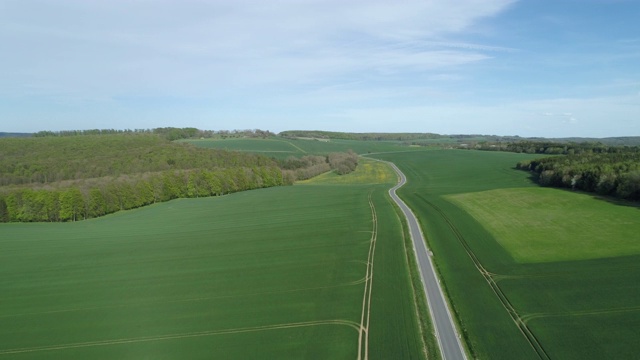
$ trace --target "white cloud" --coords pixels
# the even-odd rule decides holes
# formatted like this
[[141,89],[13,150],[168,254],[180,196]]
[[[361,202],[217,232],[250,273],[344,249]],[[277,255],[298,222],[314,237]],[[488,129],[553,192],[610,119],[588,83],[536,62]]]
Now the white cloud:
[[540,114],[545,117],[552,117],[559,118],[562,123],[572,124],[576,124],[578,123],[578,119],[572,115],[574,114],[570,112],[562,112],[558,113],[548,112],[544,112]]
[[510,50],[486,45],[445,40],[448,35],[465,31],[480,19],[495,15],[510,5],[514,0],[418,0],[396,3],[385,1],[292,0],[270,1],[125,1],[91,2],[72,0],[51,2],[44,1],[6,3],[0,14],[0,39],[6,40],[0,49],[4,55],[0,62],[0,76],[9,80],[0,89],[0,94],[13,94],[19,86],[28,83],[33,88],[21,90],[27,95],[36,92],[78,93],[100,97],[113,95],[144,94],[187,96],[226,93],[231,88],[250,88],[254,86],[294,86],[351,81],[459,66],[488,59],[486,52]]
[[629,136],[638,134],[637,116],[640,112],[640,104],[631,97],[620,97],[549,99],[543,100],[511,102],[498,105],[438,104],[427,106],[382,106],[374,108],[350,109],[332,115],[345,124],[352,124],[348,131],[355,131],[359,128],[366,128],[372,131],[416,131],[446,134],[460,133],[467,134],[475,133],[486,134],[552,137],[571,137],[575,136],[594,137]]

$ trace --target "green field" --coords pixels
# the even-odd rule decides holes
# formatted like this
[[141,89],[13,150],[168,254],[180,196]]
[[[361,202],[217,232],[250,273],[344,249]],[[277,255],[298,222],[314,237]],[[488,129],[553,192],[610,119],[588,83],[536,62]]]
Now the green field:
[[183,140],[200,147],[241,151],[259,153],[281,159],[291,156],[300,156],[314,154],[325,155],[332,152],[343,152],[351,150],[359,154],[363,154],[383,152],[412,151],[421,151],[420,147],[412,147],[405,145],[398,141],[371,141],[349,140],[336,140],[324,141],[308,139],[296,139],[278,138],[256,139],[235,138],[233,139],[219,139]]
[[306,151],[284,140],[270,139],[233,138],[235,139],[211,139],[189,140],[183,140],[180,142],[187,142],[203,148],[221,149],[233,151],[238,151],[258,153],[279,158],[291,156],[296,156],[305,155]]
[[[362,157],[355,172],[341,177],[331,172],[292,186],[255,190],[220,197],[176,200],[80,222],[0,224],[0,358],[22,359],[149,358],[362,358],[381,359],[438,357],[428,319],[423,300],[415,289],[419,280],[408,270],[414,260],[406,230],[386,191],[398,180],[387,165]],[[513,169],[517,162],[537,155],[457,150],[427,150],[389,141],[270,139],[190,140],[198,146],[261,153],[278,158],[352,150],[398,164],[410,182],[398,192],[419,217],[466,344],[474,357],[490,359],[565,358],[569,359],[634,358],[640,351],[640,286],[640,225],[637,206],[623,206],[585,194],[537,187],[526,172]]]
[[409,184],[398,192],[420,217],[437,266],[467,342],[473,355],[480,358],[495,359],[557,358],[568,359],[635,358],[640,351],[637,339],[640,334],[640,289],[636,285],[640,280],[639,227],[637,207],[619,205],[583,194],[537,187],[527,178],[528,174],[513,169],[516,162],[531,156],[523,154],[445,150],[417,153],[383,154],[375,156],[395,162],[409,178]]
[[447,198],[464,209],[485,226],[501,245],[520,263],[535,262],[580,260],[640,254],[640,243],[637,236],[640,232],[640,223],[637,209],[614,205],[587,195],[580,195],[567,191],[549,188],[527,188],[523,189],[503,189],[481,192],[452,195]]
[[299,184],[320,184],[327,185],[332,184],[336,185],[369,184],[388,184],[390,188],[398,182],[397,175],[389,166],[381,162],[365,158],[360,158],[356,170],[347,176],[342,175],[338,175],[333,171],[325,173],[311,179],[299,182]]
[[[356,358],[367,350],[370,359],[425,358],[422,332],[418,322],[401,223],[385,191],[396,181],[378,163],[368,162],[339,186],[326,179],[307,184],[243,192],[221,197],[177,200],[75,223],[13,223],[0,225],[0,358],[22,359],[177,358]],[[425,350],[433,357],[433,348]]]

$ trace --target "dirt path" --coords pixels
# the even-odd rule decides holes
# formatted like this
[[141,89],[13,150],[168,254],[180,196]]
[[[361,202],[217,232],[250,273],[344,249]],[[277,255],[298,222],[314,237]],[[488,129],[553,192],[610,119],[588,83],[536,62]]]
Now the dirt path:
[[368,333],[370,321],[370,313],[372,289],[375,250],[377,238],[377,232],[378,224],[376,211],[370,192],[368,200],[372,215],[372,232],[367,262],[367,267],[365,279],[365,286],[363,294],[361,320],[359,329],[358,348],[357,360],[368,360]]

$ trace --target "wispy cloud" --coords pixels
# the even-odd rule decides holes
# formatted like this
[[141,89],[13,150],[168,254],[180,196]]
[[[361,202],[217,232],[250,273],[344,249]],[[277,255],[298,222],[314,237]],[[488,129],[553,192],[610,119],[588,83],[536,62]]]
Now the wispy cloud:
[[7,80],[0,88],[0,93],[13,93],[24,83],[41,84],[40,91],[77,92],[96,96],[153,93],[187,96],[204,93],[215,96],[232,88],[246,89],[255,86],[296,86],[314,84],[321,86],[342,81],[361,81],[407,73],[454,67],[489,59],[487,53],[512,50],[495,46],[445,40],[447,36],[464,31],[480,19],[495,15],[510,5],[512,0],[407,1],[401,4],[384,1],[286,0],[272,2],[250,1],[133,1],[87,2],[76,0],[58,1],[12,2],[4,5],[0,18],[0,36],[6,39],[3,46],[0,75]]
[[[376,0],[184,0],[124,0],[102,1],[66,0],[0,1],[0,120],[16,128],[3,131],[40,130],[53,124],[60,129],[84,127],[148,127],[186,125],[205,128],[260,127],[276,131],[291,128],[323,128],[346,131],[425,131],[447,133],[494,133],[498,134],[587,136],[630,134],[638,131],[640,73],[637,65],[640,55],[639,40],[631,35],[636,29],[637,1],[590,3],[603,11],[566,12],[531,1],[499,0],[410,0],[399,2]],[[606,28],[598,26],[604,22],[617,24]]]

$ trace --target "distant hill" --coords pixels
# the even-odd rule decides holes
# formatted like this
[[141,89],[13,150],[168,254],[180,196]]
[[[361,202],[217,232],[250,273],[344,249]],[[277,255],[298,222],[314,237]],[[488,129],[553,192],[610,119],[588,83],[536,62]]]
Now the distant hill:
[[575,142],[579,143],[584,142],[599,142],[606,145],[615,146],[640,146],[640,136],[629,136],[627,137],[618,137],[596,138],[571,138],[557,139],[553,139],[554,141],[567,142]]
[[[603,138],[590,138],[578,137],[556,138],[530,137],[470,134],[456,134],[444,135],[433,133],[378,133],[374,132],[360,133],[338,132],[315,130],[288,130],[279,133],[278,136],[290,138],[306,138],[346,140],[383,141],[396,141],[433,144],[450,144],[472,142],[506,142],[533,141],[589,143],[600,143],[611,146],[640,146],[640,136],[609,137]],[[0,138],[15,138],[19,137],[46,136],[91,135],[101,134],[142,132],[160,134],[171,140],[187,138],[238,137],[266,137],[274,135],[268,131],[256,130],[244,130],[222,131],[200,130],[193,128],[160,128],[142,131],[122,130],[96,130],[53,132],[43,131],[35,134],[29,133],[0,132]]]
[[288,130],[279,133],[278,136],[292,138],[308,138],[325,139],[348,140],[361,140],[384,141],[401,141],[421,139],[434,139],[440,137],[441,135],[429,133],[359,133],[337,132],[314,130]]
[[506,142],[535,141],[560,142],[564,143],[569,142],[583,143],[587,142],[592,143],[598,142],[610,146],[635,146],[640,145],[640,136],[597,138],[583,138],[579,137],[561,138],[521,137],[516,135],[512,136],[487,135],[475,134],[462,134],[444,135],[432,133],[357,133],[337,132],[314,130],[289,130],[278,133],[278,136],[293,138],[306,138],[348,140],[383,141],[406,141],[420,143],[424,142],[433,144],[438,143],[449,144],[454,143],[477,142]]
[[30,137],[34,135],[31,133],[14,133],[4,132],[0,132],[0,138],[17,137]]
[[446,143],[457,142],[463,142],[468,140],[479,141],[516,141],[522,138],[515,136],[479,135],[475,134],[463,135],[443,135],[432,133],[378,133],[374,132],[360,133],[337,132],[314,130],[288,130],[279,133],[278,136],[290,138],[308,138],[323,139],[346,140],[383,141],[420,141],[437,142],[439,139]]

